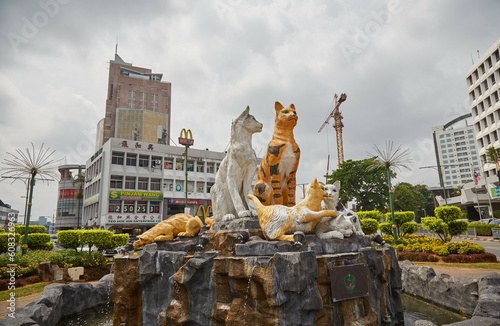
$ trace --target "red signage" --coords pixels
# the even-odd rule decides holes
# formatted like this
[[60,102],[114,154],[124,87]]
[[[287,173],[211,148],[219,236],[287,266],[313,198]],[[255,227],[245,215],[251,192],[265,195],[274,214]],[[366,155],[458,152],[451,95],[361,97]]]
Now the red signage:
[[61,189],[63,190],[59,190],[59,194],[58,198],[60,199],[73,198],[77,198],[78,195],[80,190],[78,189]]

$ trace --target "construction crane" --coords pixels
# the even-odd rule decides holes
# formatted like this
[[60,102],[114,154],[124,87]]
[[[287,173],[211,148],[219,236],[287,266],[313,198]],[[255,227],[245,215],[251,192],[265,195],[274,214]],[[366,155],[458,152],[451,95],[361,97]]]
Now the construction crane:
[[[344,160],[344,155],[342,135],[342,131],[343,125],[342,120],[343,118],[339,109],[340,105],[345,101],[347,97],[345,93],[341,93],[340,98],[338,98],[337,94],[334,94],[334,108],[318,131],[318,133],[321,132],[324,127],[328,124],[329,121],[333,116],[334,120],[334,124],[333,126],[336,132],[338,163],[339,167]],[[329,164],[329,156],[328,158],[328,166]],[[329,168],[327,167],[327,173]]]

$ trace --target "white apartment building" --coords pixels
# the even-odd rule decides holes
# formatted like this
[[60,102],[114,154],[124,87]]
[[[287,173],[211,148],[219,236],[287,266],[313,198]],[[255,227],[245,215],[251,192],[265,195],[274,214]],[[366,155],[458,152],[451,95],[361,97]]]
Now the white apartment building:
[[[82,219],[84,227],[98,227],[134,234],[138,234],[170,216],[184,211],[186,200],[185,182],[186,174],[184,163],[185,157],[185,146],[174,146],[123,139],[111,138],[86,162],[86,183],[84,189],[83,215]],[[191,215],[195,215],[200,205],[207,209],[210,204],[210,189],[214,184],[217,171],[225,153],[189,148],[187,154],[187,203]]]
[[[474,134],[474,126],[466,124],[472,115],[468,114],[453,120],[442,126],[433,127],[433,136],[435,144],[436,156],[438,166],[441,170],[441,178],[440,183],[446,188],[451,187],[455,188],[473,180],[474,171],[479,172],[479,157]],[[465,121],[465,126],[456,127],[457,123]]]
[[471,107],[475,133],[481,162],[489,183],[498,181],[496,167],[494,163],[488,163],[487,154],[487,148],[491,146],[496,148],[500,148],[500,99],[500,39],[498,39],[469,70],[466,78]]

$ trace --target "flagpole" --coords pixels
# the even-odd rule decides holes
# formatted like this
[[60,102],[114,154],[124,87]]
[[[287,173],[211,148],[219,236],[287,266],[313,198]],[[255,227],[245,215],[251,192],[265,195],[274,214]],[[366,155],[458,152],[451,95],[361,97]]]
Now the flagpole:
[[480,220],[481,222],[482,220],[482,216],[480,208],[478,193],[478,186],[477,188],[479,181],[479,175],[475,170],[472,164],[470,164],[471,168],[473,172],[473,177],[475,188],[476,197],[477,205],[477,209],[479,214]]

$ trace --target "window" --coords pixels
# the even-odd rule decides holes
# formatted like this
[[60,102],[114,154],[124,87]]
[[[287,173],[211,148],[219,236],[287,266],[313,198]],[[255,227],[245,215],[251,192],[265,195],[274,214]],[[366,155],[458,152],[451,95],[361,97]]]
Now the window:
[[195,192],[200,193],[204,193],[204,189],[205,183],[203,182],[197,182],[196,187],[197,187],[197,191]]
[[158,94],[152,94],[152,109],[153,111],[157,111],[158,107]]
[[144,110],[146,105],[146,94],[145,92],[141,92],[140,95],[140,108]]
[[162,158],[157,156],[152,156],[151,163],[151,167],[155,169],[161,169],[162,167]]
[[187,170],[191,172],[195,171],[194,170],[194,161],[190,160],[188,160],[187,163]]
[[180,171],[184,170],[184,160],[182,159],[177,159],[176,162],[176,170]]
[[150,189],[152,191],[156,190],[157,191],[161,190],[160,189],[161,183],[161,179],[152,178],[151,180]]
[[147,213],[147,202],[145,201],[137,201],[137,208],[136,212],[139,213]]
[[208,162],[207,165],[207,173],[214,174],[215,172],[215,163],[213,162]]
[[110,199],[109,204],[108,212],[113,213],[120,213],[121,211],[121,201],[119,200],[111,200]]
[[122,152],[112,152],[112,164],[121,165],[123,165],[124,159],[124,153]]
[[110,188],[113,189],[122,189],[123,185],[123,177],[121,176],[111,175],[110,182]]
[[129,166],[136,166],[137,164],[137,155],[132,153],[127,153],[126,161],[126,165]]
[[160,202],[156,201],[151,201],[149,204],[149,213],[159,213],[160,211]]
[[202,173],[204,172],[204,162],[197,162],[196,167],[196,171]]
[[147,155],[139,155],[139,166],[142,167],[147,167],[145,168],[149,167],[149,156]]
[[135,92],[132,90],[130,90],[129,93],[128,104],[128,108],[133,109],[135,105],[135,101],[134,96],[135,98]]
[[134,205],[134,201],[124,201],[123,209],[123,213],[134,213],[135,211]]
[[173,159],[171,158],[165,158],[164,163],[164,169],[168,170],[172,170],[173,168]]
[[142,190],[148,190],[148,178],[143,177],[139,177],[138,180],[138,184],[137,189]]
[[125,189],[136,189],[136,185],[135,187],[136,182],[136,178],[134,177],[125,177]]

